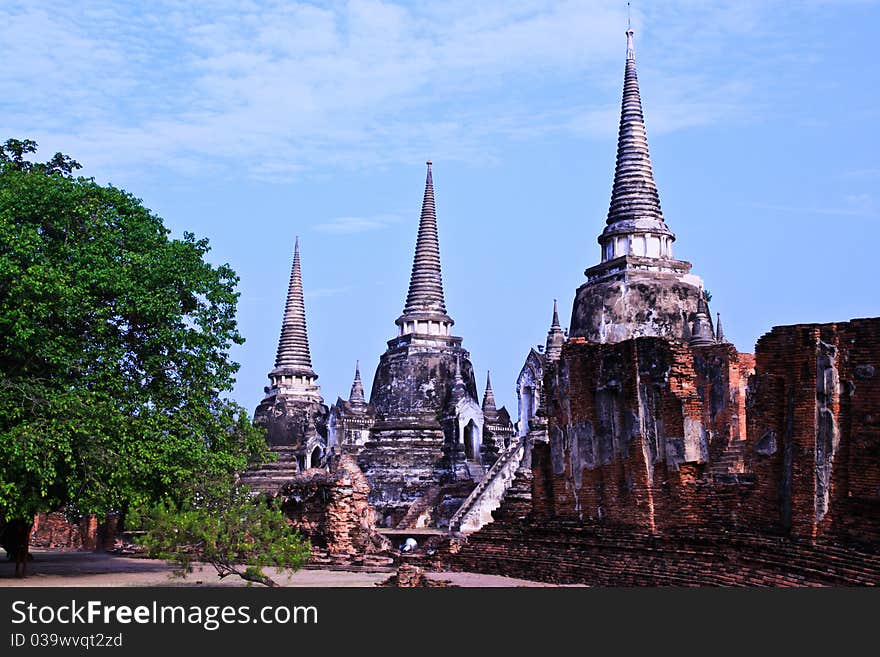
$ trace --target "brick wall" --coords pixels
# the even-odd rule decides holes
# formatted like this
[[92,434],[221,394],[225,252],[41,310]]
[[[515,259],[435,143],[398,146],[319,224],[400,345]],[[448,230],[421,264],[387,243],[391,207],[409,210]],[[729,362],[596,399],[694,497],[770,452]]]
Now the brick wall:
[[754,357],[725,344],[693,349],[656,338],[641,338],[604,346],[573,338],[566,343],[560,362],[545,371],[549,443],[535,445],[532,462],[532,510],[526,519],[499,509],[496,521],[473,535],[453,567],[465,566],[496,572],[553,579],[611,584],[691,583],[728,584],[807,584],[880,583],[880,318],[835,324],[777,327],[758,341]]
[[114,515],[108,516],[104,522],[99,523],[97,516],[93,514],[86,515],[78,520],[71,519],[62,511],[47,513],[40,513],[35,516],[30,541],[31,547],[66,550],[111,550],[115,547],[118,531],[118,518]]
[[283,508],[292,525],[309,538],[315,548],[333,555],[377,552],[385,547],[383,539],[375,532],[372,510],[368,502],[369,484],[351,454],[343,454],[331,473],[316,470],[308,471],[294,479],[282,488]]

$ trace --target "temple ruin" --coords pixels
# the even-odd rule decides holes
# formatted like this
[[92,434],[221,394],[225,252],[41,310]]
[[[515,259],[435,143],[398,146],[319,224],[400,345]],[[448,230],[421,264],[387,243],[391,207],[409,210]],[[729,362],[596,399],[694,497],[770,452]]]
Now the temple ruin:
[[358,363],[348,400],[338,398],[329,410],[323,405],[309,353],[299,255],[297,243],[278,352],[265,398],[255,412],[255,422],[267,428],[270,446],[278,460],[243,473],[242,484],[276,495],[284,485],[310,468],[335,469],[341,457],[351,455],[366,477],[374,525],[391,529],[446,528],[498,459],[511,445],[515,429],[506,408],[497,409],[489,377],[481,404],[469,352],[462,347],[462,338],[450,334],[454,321],[447,313],[442,279],[432,166],[429,161],[408,293],[402,314],[395,321],[398,330],[379,360],[369,401],[365,397]]
[[328,412],[319,395],[308,351],[297,250],[273,381],[254,417],[269,428],[270,443],[282,459],[244,477],[283,496],[290,519],[328,551],[374,553],[389,549],[386,538],[410,534],[433,547],[420,553],[425,565],[555,581],[611,585],[828,585],[880,583],[880,318],[774,328],[760,339],[753,354],[741,353],[724,337],[720,316],[713,322],[705,287],[688,262],[673,257],[675,236],[663,216],[649,151],[636,68],[633,31],[628,29],[617,156],[609,209],[599,243],[599,262],[585,269],[586,280],[577,288],[568,331],[561,326],[556,301],[545,342],[529,351],[516,382],[518,406],[515,424],[505,409],[497,409],[489,375],[481,404],[469,354],[454,335],[444,296],[431,162],[428,170],[409,289],[396,333],[379,359],[369,400],[365,395],[358,363],[348,399],[338,398]]

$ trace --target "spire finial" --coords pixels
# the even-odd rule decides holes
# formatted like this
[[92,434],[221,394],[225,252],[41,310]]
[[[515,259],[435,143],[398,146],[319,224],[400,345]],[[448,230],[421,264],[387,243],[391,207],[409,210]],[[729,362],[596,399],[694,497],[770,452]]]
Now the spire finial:
[[633,33],[630,28],[627,32],[627,52],[618,139],[617,157],[610,205],[606,223],[610,226],[619,222],[649,221],[656,222],[651,231],[671,234],[664,222],[650,157],[633,50]]
[[452,320],[447,316],[443,289],[432,171],[432,162],[428,159],[427,164],[426,182],[409,288],[403,315],[396,322],[401,326],[406,325],[405,317],[416,315],[413,319],[425,319],[452,324]]
[[497,412],[493,389],[492,388],[490,374],[487,369],[487,382],[482,404],[482,410],[485,416],[493,418]]
[[669,244],[675,240],[675,236],[664,221],[650,157],[635,62],[632,26],[626,30],[627,48],[615,170],[611,198],[604,231],[599,237],[602,263],[630,254],[629,247],[622,247],[620,238],[626,234],[637,239],[630,240],[633,250],[632,255],[640,255],[647,258],[672,258]]
[[449,409],[454,409],[460,401],[469,395],[461,371],[461,358],[459,354],[456,358],[456,365],[454,378],[447,404]]
[[712,328],[708,313],[708,307],[704,298],[698,302],[697,311],[691,328],[692,334],[690,340],[690,346],[700,347],[714,344],[716,341]]
[[356,405],[365,403],[364,392],[359,370],[359,359],[356,362],[356,368],[355,375],[350,394],[349,402]]
[[634,33],[631,26],[630,5],[628,1],[627,6],[627,29],[626,33],[627,37],[627,52],[626,57],[628,61],[634,61],[634,50],[633,35]]
[[293,262],[280,338],[275,363],[276,370],[283,369],[289,372],[317,378],[312,369],[306,324],[298,235],[295,240]]
[[545,358],[552,362],[557,361],[561,355],[562,347],[565,341],[565,335],[559,323],[557,304],[557,300],[554,298],[553,311],[553,317],[550,329],[548,331],[545,348]]
[[726,343],[727,341],[724,335],[721,321],[720,312],[715,314],[717,318],[716,325],[716,341],[719,343]]

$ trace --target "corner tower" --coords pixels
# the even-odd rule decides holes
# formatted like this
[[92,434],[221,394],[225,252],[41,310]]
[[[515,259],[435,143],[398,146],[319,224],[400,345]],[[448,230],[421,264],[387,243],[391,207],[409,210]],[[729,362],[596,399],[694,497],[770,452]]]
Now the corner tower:
[[587,281],[577,290],[570,327],[570,336],[592,342],[613,343],[640,336],[657,336],[685,343],[691,339],[691,328],[703,298],[703,281],[690,273],[691,263],[673,259],[674,235],[664,220],[650,157],[635,62],[633,29],[626,30],[626,60],[615,173],[606,225],[599,239],[601,263],[586,270]]

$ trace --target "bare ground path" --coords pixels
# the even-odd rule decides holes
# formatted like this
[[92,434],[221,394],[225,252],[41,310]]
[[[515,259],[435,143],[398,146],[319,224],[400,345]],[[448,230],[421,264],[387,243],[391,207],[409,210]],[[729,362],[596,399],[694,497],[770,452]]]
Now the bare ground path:
[[[53,587],[198,586],[242,586],[247,584],[238,577],[230,577],[220,580],[210,565],[200,565],[184,580],[171,577],[172,568],[163,561],[83,552],[33,551],[34,559],[29,564],[29,576],[25,579],[14,579],[14,564],[0,559],[0,587],[28,586]],[[307,568],[290,575],[267,569],[280,585],[293,587],[372,587],[388,578],[390,572],[357,572]],[[462,587],[522,587],[547,586],[543,583],[504,577],[471,573],[443,572],[428,574],[433,579],[445,580]]]

